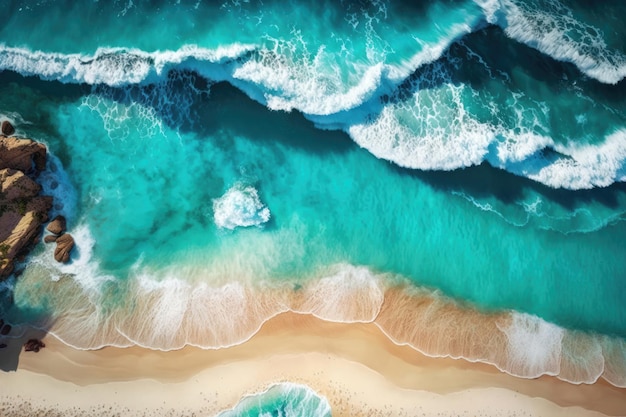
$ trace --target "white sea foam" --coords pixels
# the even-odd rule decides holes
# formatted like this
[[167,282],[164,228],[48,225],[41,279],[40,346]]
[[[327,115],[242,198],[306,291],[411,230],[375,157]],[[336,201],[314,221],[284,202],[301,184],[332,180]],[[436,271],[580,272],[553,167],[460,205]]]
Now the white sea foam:
[[[379,96],[389,93],[413,71],[440,58],[452,42],[481,25],[475,16],[468,21],[451,28],[447,36],[434,45],[418,44],[414,56],[397,66],[386,65],[383,54],[379,63],[354,64],[348,81],[344,81],[323,47],[313,54],[307,54],[306,46],[300,38],[289,41],[275,40],[274,50],[237,44],[211,50],[189,45],[174,51],[143,52],[139,50],[115,48],[100,49],[92,56],[73,54],[66,55],[0,46],[0,68],[67,82],[84,82],[114,86],[153,82],[160,86],[169,69],[192,69],[213,80],[227,80],[245,91],[249,96],[273,109],[300,110],[320,127],[347,130],[356,143],[379,157],[408,168],[432,170],[451,170],[479,164],[485,159],[492,165],[556,188],[580,189],[606,186],[626,178],[624,131],[613,133],[602,145],[557,145],[551,138],[522,129],[511,131],[500,126],[476,121],[464,107],[461,99],[470,87],[446,82],[446,74],[437,74],[434,80],[419,79],[413,98],[406,103],[377,104]],[[107,97],[106,90],[85,98],[85,105],[101,114],[111,136],[117,135],[114,119],[119,119],[121,111],[129,117],[137,116],[146,122],[145,135],[150,136],[162,129],[160,117],[151,106],[177,108],[176,112],[166,109],[162,114],[179,116],[186,120],[173,120],[178,124],[189,120],[189,100],[183,103],[165,94],[151,94],[152,99],[165,102],[136,103],[129,91],[131,106],[103,104],[102,97]],[[497,6],[491,1],[480,1],[488,22],[500,22],[505,19],[509,32],[530,19],[527,12],[508,0]],[[562,156],[555,159],[544,159],[541,149],[556,149]],[[448,89],[443,104],[429,89]],[[302,58],[293,58],[293,49],[301,48]],[[373,114],[373,119],[354,123],[368,113]]]
[[[480,164],[487,152],[488,145],[495,139],[495,135],[488,125],[481,124],[470,118],[464,118],[465,114],[459,112],[458,127],[460,131],[455,134],[442,127],[433,128],[431,132],[421,132],[417,135],[408,127],[404,125],[392,107],[386,106],[373,123],[354,124],[348,128],[349,134],[358,145],[366,149],[376,156],[393,162],[403,167],[426,170],[449,170]],[[454,120],[445,123],[455,124]],[[415,115],[417,121],[420,115]]]
[[531,315],[520,313],[511,313],[511,323],[505,326],[497,326],[506,335],[508,342],[507,363],[499,365],[529,379],[545,374],[558,375],[560,370],[561,350],[561,344],[565,333],[564,329]]
[[557,60],[573,63],[585,74],[603,83],[614,84],[626,77],[626,55],[619,51],[610,49],[604,40],[602,30],[575,19],[570,9],[557,0],[552,0],[548,2],[549,7],[540,8],[531,2],[521,2],[513,0],[474,0],[477,4],[483,8],[487,21],[501,26],[509,37],[526,44]]
[[614,182],[621,182],[626,181],[626,129],[622,129],[608,136],[603,143],[596,145],[569,145],[553,144],[552,147],[563,156],[554,161],[547,161],[542,157],[530,158],[526,163],[524,168],[520,170],[506,167],[511,171],[525,176],[553,187],[563,187],[573,189],[582,189],[608,186]]
[[55,245],[50,244],[45,246],[46,250],[42,254],[38,255],[31,260],[32,263],[38,264],[46,269],[53,280],[58,280],[62,277],[69,277],[83,288],[87,294],[98,294],[104,282],[116,280],[115,278],[101,272],[98,261],[94,259],[93,253],[93,249],[96,242],[87,224],[79,222],[75,227],[70,227],[68,231],[72,236],[75,242],[75,245],[71,253],[71,257],[69,262],[65,264],[54,261],[54,251]]
[[[155,271],[138,261],[124,285],[112,293],[107,291],[97,260],[91,258],[87,265],[45,266],[64,269],[64,278],[58,282],[41,281],[35,277],[42,265],[36,263],[29,266],[20,280],[26,287],[35,276],[33,291],[48,299],[56,313],[47,329],[65,343],[80,349],[96,349],[105,346],[138,346],[163,350],[178,349],[186,345],[212,349],[236,345],[249,340],[265,322],[278,314],[289,311],[315,315],[321,319],[344,323],[373,322],[395,343],[408,345],[429,356],[458,358],[492,364],[503,371],[526,379],[548,374],[573,383],[591,383],[601,376],[616,386],[626,386],[626,345],[623,340],[569,331],[531,315],[513,312],[503,312],[497,315],[483,314],[467,306],[460,306],[438,293],[409,286],[402,290],[393,286],[401,282],[400,278],[376,274],[366,268],[341,264],[329,269],[335,272],[317,279],[309,279],[298,289],[290,280],[251,284],[233,280],[223,283],[206,281],[212,274],[203,267],[174,265]],[[118,286],[113,279],[108,287]]]
[[604,372],[605,360],[603,355],[601,339],[595,336],[575,331],[566,331],[562,339],[561,360],[559,374],[559,378],[563,380],[590,384],[596,382]]
[[336,265],[337,270],[330,276],[306,284],[303,293],[304,302],[295,310],[312,314],[327,321],[344,322],[370,322],[374,320],[380,311],[384,298],[384,287],[380,276],[375,275],[368,268],[349,265]]
[[254,187],[241,183],[237,183],[221,197],[213,200],[214,222],[218,227],[232,230],[238,227],[260,226],[269,221],[271,215],[269,210],[261,201],[257,191]]
[[0,45],[0,69],[14,71],[24,75],[35,75],[48,80],[56,80],[67,83],[105,84],[111,86],[118,86],[153,81],[175,66],[182,69],[198,69],[202,62],[215,65],[210,68],[216,72],[212,73],[206,65],[201,68],[218,81],[223,71],[222,65],[254,49],[253,45],[234,44],[211,50],[193,45],[187,45],[175,51],[158,51],[150,53],[136,49],[116,48],[100,48],[93,55],[52,53]]
[[294,109],[313,115],[326,115],[335,113],[355,107],[370,99],[379,88],[385,75],[386,67],[381,63],[362,69],[363,74],[353,87],[344,92],[335,92],[344,88],[339,80],[328,80],[324,70],[319,70],[311,64],[300,66],[297,62],[287,65],[275,65],[281,62],[277,59],[268,66],[264,62],[248,61],[233,73],[234,78],[254,84],[256,88],[261,87],[264,92],[264,102],[270,109],[290,111]]
[[[467,85],[455,85],[449,81],[449,75],[436,64],[432,72],[414,82],[412,97],[399,102],[389,103],[372,119],[350,125],[346,129],[355,142],[379,158],[391,161],[402,167],[425,170],[452,170],[480,164],[485,160],[493,166],[537,181],[554,188],[587,189],[606,186],[626,180],[626,129],[619,130],[609,135],[599,144],[585,144],[583,139],[572,138],[569,144],[556,143],[552,138],[534,133],[528,128],[523,128],[524,124],[542,127],[538,115],[532,123],[527,120],[523,123],[522,117],[528,118],[528,112],[519,115],[518,129],[510,129],[500,124],[497,120],[492,123],[482,123],[476,120],[465,107],[464,100],[475,92]],[[556,151],[544,153],[547,148]]]

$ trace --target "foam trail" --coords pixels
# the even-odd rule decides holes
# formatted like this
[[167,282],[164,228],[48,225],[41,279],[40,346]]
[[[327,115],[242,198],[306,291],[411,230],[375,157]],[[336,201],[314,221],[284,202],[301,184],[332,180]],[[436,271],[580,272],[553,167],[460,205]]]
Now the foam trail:
[[[379,158],[389,160],[402,167],[423,170],[453,170],[481,164],[485,160],[493,166],[536,181],[551,187],[577,190],[608,186],[626,180],[626,130],[620,129],[610,134],[599,144],[585,144],[585,140],[573,138],[566,144],[558,143],[548,136],[534,133],[520,123],[514,130],[495,122],[488,123],[477,121],[467,107],[466,100],[473,95],[480,94],[466,85],[454,85],[450,72],[440,63],[436,63],[421,76],[410,83],[410,98],[397,98],[408,93],[397,93],[392,102],[384,106],[380,112],[360,122],[344,126],[345,130],[357,144]],[[537,119],[533,125],[542,125]]]
[[610,49],[607,45],[601,29],[580,21],[574,17],[572,11],[558,0],[521,2],[512,0],[474,0],[476,4],[482,7],[487,21],[501,26],[509,37],[536,49],[557,60],[573,63],[583,73],[603,83],[616,84],[626,76],[626,55],[619,51]]
[[368,269],[364,267],[355,267],[351,265],[339,265],[337,273],[306,284],[302,292],[302,304],[292,306],[294,311],[312,314],[327,321],[346,322],[372,322],[378,314],[384,299],[383,284],[380,277],[376,276]]
[[561,347],[561,360],[559,368],[559,378],[563,380],[589,384],[594,383],[603,375],[605,362],[602,350],[602,344],[598,337],[575,331],[565,331],[563,335]]
[[380,313],[374,322],[391,340],[400,345],[408,345],[427,356],[436,357],[446,357],[490,364],[507,373],[521,378],[535,378],[542,375],[551,375],[570,383],[594,383],[600,376],[617,387],[625,387],[626,356],[624,340],[567,330],[534,316],[512,311],[493,313],[482,313],[472,308],[459,305],[453,301],[435,293],[415,288],[389,288],[385,293],[385,300]]
[[552,375],[558,375],[560,370],[561,346],[564,330],[553,324],[545,322],[537,317],[526,314],[514,313],[512,317],[512,322],[505,326],[497,326],[507,336],[507,361],[504,369],[509,369],[517,374],[532,378],[545,374]]
[[626,388],[626,341],[623,339],[604,337],[601,341],[603,355],[605,359],[605,368],[602,377],[610,383],[619,387]]
[[[255,59],[250,59],[232,72],[232,83],[244,91],[252,98],[272,109],[285,111],[298,110],[314,120],[320,125],[332,125],[333,115],[355,109],[393,91],[407,77],[419,68],[440,58],[451,44],[482,25],[482,20],[475,16],[468,16],[466,22],[454,25],[438,42],[431,44],[416,39],[417,52],[398,64],[387,64],[384,56],[367,64],[359,63],[351,64],[351,76],[348,82],[342,80],[334,74],[341,73],[338,62],[330,64],[331,68],[326,68],[331,60],[323,47],[314,53],[311,58],[295,58],[290,51],[296,48],[291,42],[276,40],[273,49],[264,48],[256,52]],[[330,116],[328,121],[318,116]],[[304,55],[309,54],[305,46]]]

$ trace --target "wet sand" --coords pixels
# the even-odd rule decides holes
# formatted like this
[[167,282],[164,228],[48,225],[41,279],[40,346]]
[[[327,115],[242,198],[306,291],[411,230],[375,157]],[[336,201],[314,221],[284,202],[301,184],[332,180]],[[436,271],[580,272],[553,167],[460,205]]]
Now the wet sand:
[[428,357],[409,347],[393,344],[375,324],[343,324],[326,322],[309,315],[285,313],[272,318],[249,341],[230,348],[207,350],[191,347],[165,352],[139,348],[107,348],[91,351],[76,350],[63,344],[52,336],[44,337],[46,347],[38,353],[21,352],[16,372],[0,372],[0,414],[7,417],[32,415],[51,416],[62,415],[83,416],[214,415],[235,405],[242,396],[263,391],[276,382],[293,382],[307,385],[330,401],[333,416],[418,416],[422,415],[529,416],[626,416],[626,389],[617,388],[601,380],[594,384],[574,385],[548,376],[535,379],[522,379],[500,372],[493,366],[461,360]]

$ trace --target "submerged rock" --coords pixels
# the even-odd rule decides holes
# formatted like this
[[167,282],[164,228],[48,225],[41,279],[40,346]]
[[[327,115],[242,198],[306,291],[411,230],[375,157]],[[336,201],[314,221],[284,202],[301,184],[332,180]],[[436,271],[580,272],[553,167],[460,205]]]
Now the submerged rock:
[[36,339],[29,339],[24,345],[24,347],[25,351],[29,352],[30,351],[39,352],[39,350],[45,347],[45,343],[40,340]]
[[57,262],[63,263],[67,263],[70,258],[70,254],[75,244],[73,237],[67,233],[60,236],[55,240],[57,245],[54,253],[54,257]]
[[0,335],[4,336],[8,335],[11,331],[12,330],[12,326],[9,324],[4,324],[0,329]]
[[58,215],[48,224],[47,229],[48,231],[56,235],[62,235],[66,230],[66,221],[65,217],[61,215]]
[[13,126],[9,121],[6,120],[2,122],[1,129],[2,134],[8,136],[13,135],[15,132],[15,130]]

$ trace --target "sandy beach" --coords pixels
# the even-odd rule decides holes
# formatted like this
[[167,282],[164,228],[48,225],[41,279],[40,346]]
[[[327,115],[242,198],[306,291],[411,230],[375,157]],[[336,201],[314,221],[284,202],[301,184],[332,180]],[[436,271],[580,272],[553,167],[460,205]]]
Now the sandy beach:
[[46,348],[37,353],[22,351],[16,371],[0,373],[0,411],[3,416],[69,416],[119,415],[123,416],[164,415],[194,415],[211,416],[232,407],[245,395],[263,391],[276,382],[304,383],[328,399],[335,416],[503,415],[508,416],[626,416],[626,391],[601,382],[590,385],[573,385],[549,376],[532,380],[513,377],[500,372],[492,366],[451,359],[429,358],[408,347],[394,345],[374,324],[341,324],[325,322],[308,315],[284,313],[268,321],[258,333],[247,342],[234,347],[216,350],[205,350],[189,347],[176,351],[164,352],[138,348],[106,348],[95,351],[80,351],[69,348],[51,336],[45,337]]

